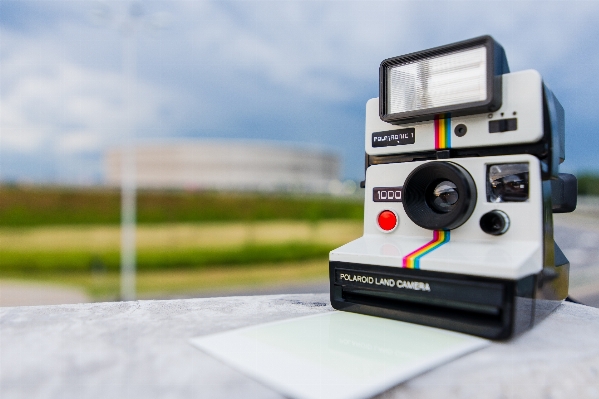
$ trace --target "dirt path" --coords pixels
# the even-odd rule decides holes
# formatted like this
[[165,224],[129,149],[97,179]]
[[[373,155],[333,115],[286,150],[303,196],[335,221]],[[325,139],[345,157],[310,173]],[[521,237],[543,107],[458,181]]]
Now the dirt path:
[[90,298],[81,290],[53,285],[32,283],[9,280],[0,280],[0,307],[21,306],[49,305],[58,304],[69,304],[90,302]]

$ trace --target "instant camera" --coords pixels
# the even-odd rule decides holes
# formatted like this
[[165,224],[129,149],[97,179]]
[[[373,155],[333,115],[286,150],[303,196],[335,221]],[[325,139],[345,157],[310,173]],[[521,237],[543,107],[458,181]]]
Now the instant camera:
[[331,302],[335,309],[389,318],[457,331],[493,339],[506,339],[528,329],[558,306],[568,295],[569,262],[554,241],[552,213],[573,211],[576,207],[577,185],[575,176],[557,173],[559,165],[564,159],[564,110],[536,70],[510,72],[503,48],[489,35],[384,60],[379,69],[379,97],[367,101],[365,139],[366,159],[364,233],[362,237],[332,251],[329,258]]

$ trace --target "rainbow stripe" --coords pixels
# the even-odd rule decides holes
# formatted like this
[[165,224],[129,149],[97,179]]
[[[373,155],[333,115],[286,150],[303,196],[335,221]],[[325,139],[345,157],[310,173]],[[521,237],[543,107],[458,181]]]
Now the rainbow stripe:
[[425,255],[431,252],[446,243],[450,241],[450,232],[443,230],[434,230],[433,235],[433,240],[421,247],[412,252],[403,258],[403,268],[420,269],[420,259]]
[[435,149],[438,150],[443,149],[447,149],[451,148],[451,118],[450,114],[443,114],[437,116],[434,121],[435,131]]

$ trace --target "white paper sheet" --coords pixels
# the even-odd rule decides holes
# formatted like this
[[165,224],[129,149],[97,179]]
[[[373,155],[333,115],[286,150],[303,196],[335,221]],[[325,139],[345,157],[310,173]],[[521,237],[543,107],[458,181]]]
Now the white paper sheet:
[[327,313],[270,323],[192,339],[191,343],[200,349],[281,393],[287,396],[300,399],[354,399],[370,397],[417,375],[465,354],[488,345],[488,340],[449,331],[392,320],[344,312]]

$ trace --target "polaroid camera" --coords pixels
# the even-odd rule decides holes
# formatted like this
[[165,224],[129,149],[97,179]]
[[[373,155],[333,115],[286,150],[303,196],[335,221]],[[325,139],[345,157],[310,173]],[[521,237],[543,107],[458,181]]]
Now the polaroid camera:
[[366,160],[364,236],[330,252],[330,279],[331,303],[335,309],[389,318],[457,331],[494,339],[505,339],[525,330],[556,308],[568,295],[569,262],[554,241],[552,213],[573,211],[576,206],[577,184],[575,176],[557,173],[559,165],[564,159],[564,109],[535,70],[510,73],[503,48],[488,35],[469,40],[385,60],[381,63],[379,97],[367,101],[365,138]]

